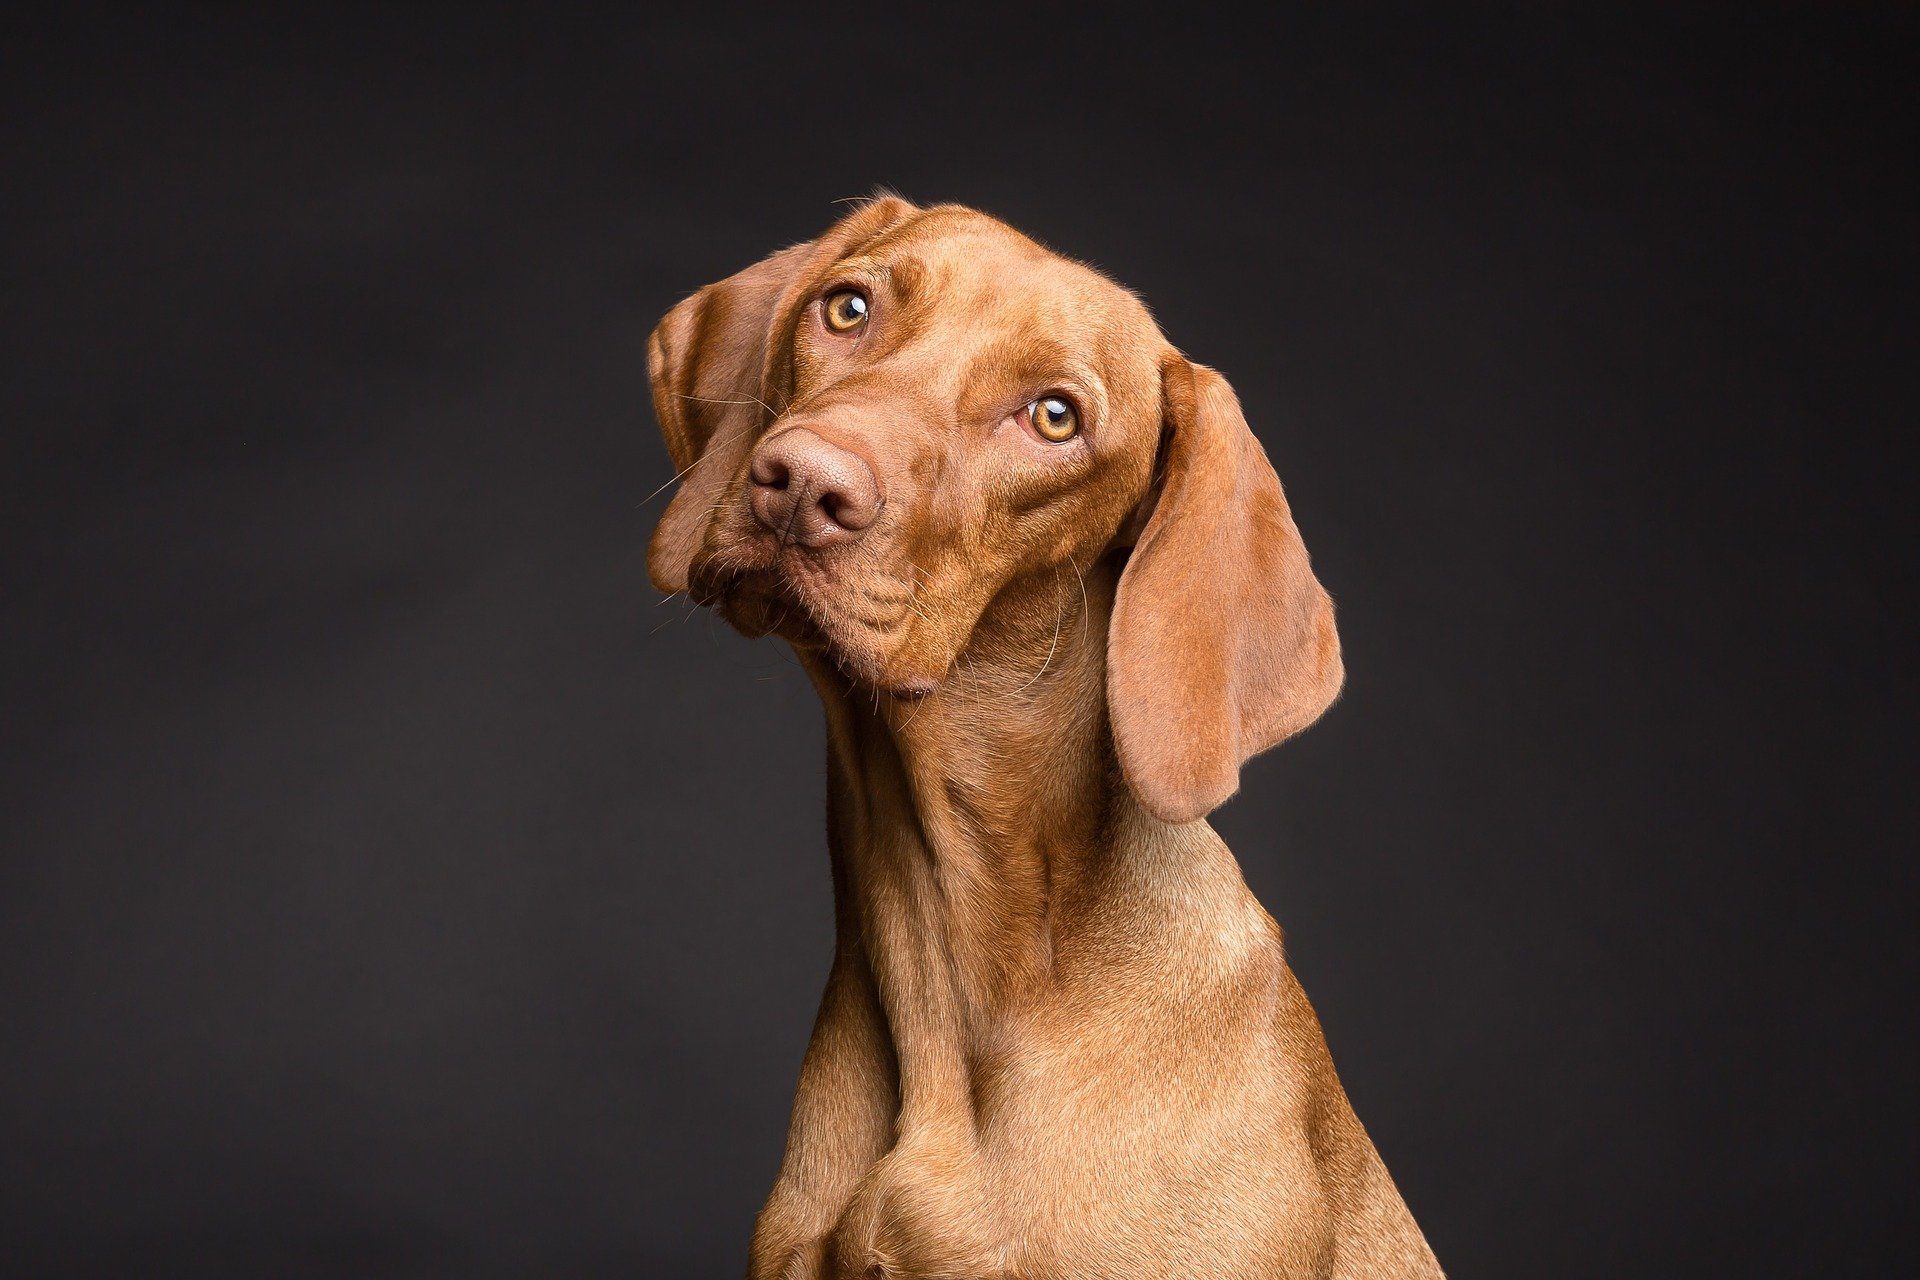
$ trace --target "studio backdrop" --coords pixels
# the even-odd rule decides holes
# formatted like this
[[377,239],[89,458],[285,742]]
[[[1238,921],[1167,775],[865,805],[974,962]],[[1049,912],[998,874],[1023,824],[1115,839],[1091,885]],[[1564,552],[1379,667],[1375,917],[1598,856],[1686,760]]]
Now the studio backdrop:
[[4,684],[0,709],[0,1268],[7,1276],[736,1276],[782,1148],[788,1104],[832,948],[819,703],[779,641],[749,642],[647,585],[643,551],[673,476],[649,408],[644,339],[676,300],[824,227],[876,187],[983,208],[1137,289],[1174,343],[1232,379],[1338,608],[1348,685],[1318,726],[1253,764],[1216,822],[1284,936],[1356,1107],[1443,1264],[1457,1277],[1900,1275],[1910,1271],[1913,1156],[1911,631],[1894,623],[1914,534],[1886,437],[1913,424],[1913,9],[1392,12],[1082,14],[1060,23],[892,9],[731,13],[614,16],[77,12],[8,21],[0,126]]

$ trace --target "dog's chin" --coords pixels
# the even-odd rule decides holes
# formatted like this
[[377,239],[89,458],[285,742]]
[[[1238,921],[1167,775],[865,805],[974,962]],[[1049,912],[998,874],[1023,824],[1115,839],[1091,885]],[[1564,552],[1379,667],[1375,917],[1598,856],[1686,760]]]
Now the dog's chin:
[[940,683],[939,677],[894,671],[890,660],[897,645],[887,643],[889,637],[862,626],[838,621],[836,611],[802,584],[775,569],[742,569],[713,562],[697,566],[690,575],[689,596],[713,609],[737,631],[751,639],[771,635],[784,639],[802,653],[818,657],[855,684],[897,699],[913,701],[932,693]]

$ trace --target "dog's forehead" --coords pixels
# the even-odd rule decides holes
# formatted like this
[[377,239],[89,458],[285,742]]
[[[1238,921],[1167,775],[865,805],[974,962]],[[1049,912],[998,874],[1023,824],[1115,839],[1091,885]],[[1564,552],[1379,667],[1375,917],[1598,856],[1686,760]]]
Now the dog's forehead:
[[1064,338],[1077,331],[1097,340],[1122,332],[1140,339],[1159,336],[1151,315],[1137,297],[1095,269],[1054,252],[995,218],[959,206],[932,208],[867,248],[859,255],[884,271],[902,291],[934,314],[926,317],[990,327],[1043,324]]

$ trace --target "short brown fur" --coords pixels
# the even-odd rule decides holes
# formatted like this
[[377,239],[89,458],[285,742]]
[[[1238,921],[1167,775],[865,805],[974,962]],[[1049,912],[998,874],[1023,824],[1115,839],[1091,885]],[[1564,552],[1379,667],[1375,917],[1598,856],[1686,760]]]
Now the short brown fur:
[[[883,197],[861,206],[824,234],[693,295],[664,318],[649,344],[655,407],[682,483],[655,533],[649,560],[657,586],[715,605],[743,632],[791,640],[825,704],[829,728],[829,837],[836,899],[836,954],[800,1080],[783,1164],[751,1243],[751,1278],[1438,1277],[1440,1269],[1343,1093],[1313,1012],[1284,959],[1280,934],[1204,817],[1235,790],[1244,759],[1307,727],[1336,697],[1343,675],[1331,603],[1313,574],[1278,480],[1223,378],[1177,353],[1133,295],[978,212]],[[1080,433],[1059,444],[1037,435],[1022,407],[1054,393],[1077,406]],[[857,333],[836,333],[822,319],[823,298],[856,287],[872,308]],[[812,505],[814,478],[848,489],[850,506]]]

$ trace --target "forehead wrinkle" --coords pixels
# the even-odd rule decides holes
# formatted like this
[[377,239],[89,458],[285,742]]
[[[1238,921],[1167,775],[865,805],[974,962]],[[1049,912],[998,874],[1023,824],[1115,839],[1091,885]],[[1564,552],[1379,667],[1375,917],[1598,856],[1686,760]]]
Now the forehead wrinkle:
[[[991,223],[985,216],[956,205],[939,205],[917,211],[860,245],[858,251],[863,256],[875,256],[902,245],[927,243],[936,244],[953,237],[941,233],[939,224],[951,220],[954,214],[966,215],[970,220]],[[1003,228],[1006,232],[1018,236],[1011,228]]]
[[819,283],[824,284],[838,277],[848,277],[871,284],[890,284],[893,273],[892,263],[874,258],[863,250],[834,260],[819,273]]
[[824,273],[823,282],[838,276],[855,278],[887,294],[895,307],[902,307],[917,300],[927,292],[930,274],[925,264],[916,257],[907,257],[890,260],[877,258],[864,251],[859,254],[837,261]]
[[906,256],[881,264],[890,289],[896,298],[902,301],[912,301],[925,291],[929,276],[926,265],[916,257]]

